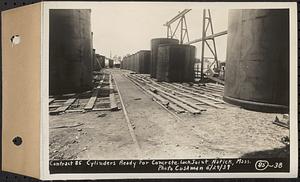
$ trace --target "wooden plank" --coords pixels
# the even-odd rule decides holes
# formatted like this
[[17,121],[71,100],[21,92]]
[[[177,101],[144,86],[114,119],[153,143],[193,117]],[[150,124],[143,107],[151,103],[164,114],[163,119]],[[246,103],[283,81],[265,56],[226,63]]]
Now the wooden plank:
[[119,109],[116,102],[115,95],[114,93],[111,93],[109,97],[110,97],[110,105],[111,111],[115,111],[119,110]]
[[92,111],[111,111],[111,108],[93,108]]
[[95,89],[94,90],[94,91],[87,104],[85,105],[84,110],[92,110],[92,108],[93,108],[97,98],[99,90],[101,89],[97,88]]
[[223,89],[221,89],[209,86],[210,85],[205,85],[204,87],[213,91],[222,92],[223,92]]
[[212,107],[220,109],[224,109],[224,107],[222,107],[208,101],[206,101],[202,99],[198,98],[192,95],[200,96],[198,97],[203,97],[203,95],[187,90],[181,88],[165,82],[162,83],[172,86],[170,87],[172,87],[182,91],[182,92],[186,92],[190,94],[182,93],[178,92],[173,90],[174,92],[189,98],[191,98],[198,101],[206,104]]
[[[194,108],[199,111],[204,111],[207,109],[201,108],[197,105],[186,100],[175,96],[153,86],[149,84],[146,84],[149,86],[161,92],[162,93],[166,94],[165,95],[174,99],[176,99],[185,104],[192,107],[193,108]],[[163,87],[155,82],[151,81],[152,85],[153,84],[161,87]],[[194,111],[190,109],[190,113],[191,112],[195,114],[197,114],[197,111],[194,110]],[[181,107],[180,104],[179,106]],[[144,80],[143,78],[142,80]],[[182,108],[184,108],[183,106]]]
[[205,84],[211,87],[212,87],[223,90],[224,88],[224,86],[219,84],[209,83],[207,83]]
[[49,98],[49,104],[51,104],[54,100],[54,98]]
[[190,86],[197,89],[200,89],[206,92],[217,93],[222,93],[223,91],[222,90],[218,90],[213,88],[210,88],[206,86],[200,85],[192,85],[194,86]]
[[65,103],[64,102],[62,106],[58,108],[54,111],[49,112],[52,114],[55,114],[66,111],[76,100],[78,98],[70,98],[72,99],[68,99]]
[[219,93],[224,91],[222,89],[214,88],[206,85],[204,86],[198,86],[200,87],[214,92],[218,92]]
[[170,103],[168,106],[168,108],[174,109],[173,110],[177,113],[183,113],[186,111],[174,104]]
[[78,110],[75,109],[73,110],[66,110],[65,112],[69,113],[80,112],[84,112],[84,110],[82,109],[76,109]]
[[102,79],[99,83],[99,84],[93,92],[92,97],[91,96],[87,104],[85,105],[84,110],[92,110],[97,99],[97,97],[103,82],[105,77],[105,76],[104,74]]
[[225,82],[217,78],[211,76],[207,76],[207,78],[208,78],[223,85],[225,84]]
[[[199,94],[198,96],[207,98],[208,99],[218,102],[222,103],[226,103],[224,101],[219,99],[208,96],[204,94]],[[184,88],[188,90],[192,90],[193,91],[198,92],[198,90],[193,88],[187,87],[180,84],[174,83],[173,82],[174,85]],[[222,98],[222,96],[220,95],[218,96]],[[213,94],[216,95],[218,94]]]
[[[186,94],[184,94],[174,90],[161,85],[154,82],[152,83],[163,88],[170,91],[171,92],[178,93],[176,94],[182,95],[189,98],[193,98],[193,95],[192,97]],[[188,105],[189,105],[200,110],[201,111],[206,111],[206,109],[202,108],[201,108],[197,105],[190,102],[186,101]],[[166,83],[165,81],[164,83]]]
[[169,103],[167,100],[156,94],[144,88],[141,84],[134,80],[134,78],[130,78],[130,76],[125,76],[128,78],[135,84],[145,92],[152,96],[153,96],[153,98],[159,101],[164,105],[168,105]]
[[62,105],[49,105],[49,108],[57,108],[61,106]]
[[158,88],[151,85],[148,85],[153,88],[159,92],[161,96],[172,102],[181,107],[194,114],[200,114],[201,112],[198,106],[197,105],[180,98],[166,92]]
[[[179,106],[179,107],[178,107],[176,109],[181,112],[181,108],[180,110],[179,108],[180,107],[184,109],[185,109],[189,112],[193,113],[194,114],[199,114],[202,112],[200,111],[195,109],[186,104],[180,102],[173,98],[171,97],[175,97],[170,94],[172,96],[168,96],[168,93],[167,93],[164,95],[163,91],[153,86],[148,84],[149,87],[152,88],[152,93],[151,91],[149,94],[154,95],[154,93],[153,92],[158,91],[162,92],[161,93],[161,96],[174,103]],[[168,102],[168,107],[171,104],[171,107],[174,106],[173,109],[174,107],[174,111],[175,109],[176,105],[175,107],[174,104],[170,103],[167,101],[164,102]],[[139,81],[141,81],[141,82],[145,83],[144,79],[140,79]],[[149,92],[149,91],[145,89],[146,92]],[[136,79],[134,78],[130,77],[132,78],[130,79]],[[131,80],[134,82],[136,81]]]
[[110,92],[109,96],[110,100],[110,105],[111,111],[115,111],[119,110],[119,109],[116,102],[114,91],[112,81],[112,77],[110,73],[109,78],[109,84]]

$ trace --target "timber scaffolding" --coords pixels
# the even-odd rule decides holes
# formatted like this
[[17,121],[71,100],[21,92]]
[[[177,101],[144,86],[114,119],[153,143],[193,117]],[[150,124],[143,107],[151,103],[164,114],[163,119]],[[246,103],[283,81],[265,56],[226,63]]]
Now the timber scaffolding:
[[121,108],[117,105],[118,101],[118,94],[116,90],[115,82],[111,75],[111,74],[103,72],[97,72],[94,79],[94,86],[93,90],[88,91],[81,93],[76,93],[60,95],[50,96],[49,101],[49,111],[50,115],[53,115],[65,113],[79,112],[100,111],[117,111]]
[[139,88],[144,92],[149,95],[153,97],[153,100],[166,109],[173,111],[177,114],[183,113],[200,114],[208,109],[225,109],[227,104],[222,100],[223,94],[223,86],[215,84],[205,84],[181,83],[177,83],[157,82],[148,75],[144,74],[124,74],[122,75],[130,80]]

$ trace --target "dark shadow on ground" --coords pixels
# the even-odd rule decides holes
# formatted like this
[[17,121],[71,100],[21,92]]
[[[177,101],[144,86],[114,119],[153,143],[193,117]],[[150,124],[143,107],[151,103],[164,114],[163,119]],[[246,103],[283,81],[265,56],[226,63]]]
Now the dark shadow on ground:
[[284,146],[286,147],[276,148],[272,150],[257,151],[244,154],[241,158],[270,158],[274,157],[279,158],[284,158],[289,157],[290,153],[290,149],[289,146]]

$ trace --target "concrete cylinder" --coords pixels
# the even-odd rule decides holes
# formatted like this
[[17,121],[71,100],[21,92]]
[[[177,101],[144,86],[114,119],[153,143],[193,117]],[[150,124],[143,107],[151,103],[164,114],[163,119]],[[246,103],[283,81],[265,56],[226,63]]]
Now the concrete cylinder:
[[164,38],[156,38],[151,40],[151,53],[150,70],[150,75],[152,78],[156,78],[157,58],[158,60],[158,48],[160,44],[178,44],[179,42],[180,41],[176,39]]
[[50,72],[49,76],[50,88],[50,94],[60,94],[78,92],[84,91],[92,88],[92,66],[91,21],[91,10],[86,10],[57,9],[53,10],[50,10],[50,39],[49,41],[50,45],[49,60]]
[[158,81],[175,82],[193,82],[195,77],[194,70],[196,48],[190,45],[174,44],[173,45],[167,44],[161,44],[158,49],[157,72],[157,73],[156,77]]
[[282,9],[276,10],[261,9],[257,10],[229,10],[229,19],[227,51],[224,98],[226,102],[241,106],[247,109],[266,112],[287,112],[289,105],[289,11]]

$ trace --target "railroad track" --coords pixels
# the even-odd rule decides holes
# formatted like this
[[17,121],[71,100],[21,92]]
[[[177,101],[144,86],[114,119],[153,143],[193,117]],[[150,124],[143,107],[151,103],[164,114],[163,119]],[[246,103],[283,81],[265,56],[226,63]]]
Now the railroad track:
[[50,115],[54,115],[66,113],[76,112],[81,113],[95,111],[117,111],[121,109],[117,105],[118,101],[117,100],[117,95],[115,89],[115,83],[111,75],[107,73],[97,75],[95,82],[95,86],[92,90],[85,92],[77,94],[76,93],[70,94],[60,95],[49,98],[49,111]]
[[157,82],[145,75],[130,74],[128,75],[123,75],[132,81],[132,82],[154,98],[160,104],[176,113],[181,113],[188,112],[194,114],[198,114],[209,109],[225,109],[225,103],[222,99],[222,92],[223,88],[220,86],[209,85],[204,87],[205,86],[193,85],[189,86],[184,84],[175,83]]

